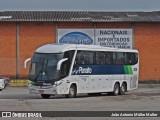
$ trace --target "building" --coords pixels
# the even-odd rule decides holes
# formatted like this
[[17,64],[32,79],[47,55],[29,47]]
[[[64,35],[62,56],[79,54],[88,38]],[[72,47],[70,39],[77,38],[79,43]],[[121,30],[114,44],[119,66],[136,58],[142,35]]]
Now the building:
[[[63,32],[72,31],[80,29],[80,31],[86,30],[86,29],[92,32],[95,43],[97,39],[97,31],[103,30],[117,31],[127,31],[130,35],[128,39],[130,39],[129,47],[139,50],[140,54],[140,80],[160,80],[160,26],[160,12],[113,12],[89,12],[85,11],[81,12],[75,11],[22,11],[0,11],[0,74],[10,75],[13,78],[27,78],[28,74],[29,65],[27,65],[27,69],[24,68],[24,62],[26,59],[31,57],[33,53],[36,48],[45,44],[51,43],[55,43],[59,41],[59,37]],[[122,32],[120,37],[124,37]],[[116,36],[112,34],[113,38]]]

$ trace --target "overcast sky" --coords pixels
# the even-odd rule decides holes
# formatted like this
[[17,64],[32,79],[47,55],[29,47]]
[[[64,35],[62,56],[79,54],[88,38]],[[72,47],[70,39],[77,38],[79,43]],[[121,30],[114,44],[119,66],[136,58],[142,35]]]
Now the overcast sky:
[[160,11],[160,0],[0,0],[0,11],[21,10],[42,10],[40,11],[49,10],[55,10],[60,11],[65,10],[72,11],[82,11],[80,10],[87,11]]

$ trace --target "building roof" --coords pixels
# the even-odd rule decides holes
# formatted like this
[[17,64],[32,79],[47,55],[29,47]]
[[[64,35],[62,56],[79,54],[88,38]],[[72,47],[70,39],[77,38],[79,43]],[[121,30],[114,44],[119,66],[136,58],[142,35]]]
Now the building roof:
[[160,22],[160,11],[146,12],[104,12],[86,11],[0,11],[0,21],[10,22],[14,22],[33,21],[42,21],[47,22],[45,21],[62,22]]

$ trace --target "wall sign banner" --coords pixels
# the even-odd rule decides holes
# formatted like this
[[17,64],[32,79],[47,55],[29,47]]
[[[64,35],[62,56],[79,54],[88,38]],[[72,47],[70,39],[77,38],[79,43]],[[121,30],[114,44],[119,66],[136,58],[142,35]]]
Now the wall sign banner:
[[132,49],[132,37],[133,39],[132,33],[132,29],[96,29],[96,35],[95,44],[98,45],[109,47],[119,48],[128,49]]
[[94,29],[58,29],[58,43],[62,43],[73,44],[85,44],[89,45],[90,44],[94,44]]
[[133,32],[132,29],[58,29],[58,43],[76,44],[88,44],[86,45],[94,44],[103,46],[108,47],[120,48],[127,49],[132,49]]

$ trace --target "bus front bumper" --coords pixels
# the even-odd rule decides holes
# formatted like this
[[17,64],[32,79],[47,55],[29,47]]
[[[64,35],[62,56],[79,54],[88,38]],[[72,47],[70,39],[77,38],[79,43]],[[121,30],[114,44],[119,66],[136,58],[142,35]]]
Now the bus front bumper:
[[50,87],[36,86],[29,86],[28,89],[29,89],[29,93],[32,94],[43,94],[56,95],[56,87],[54,86]]

